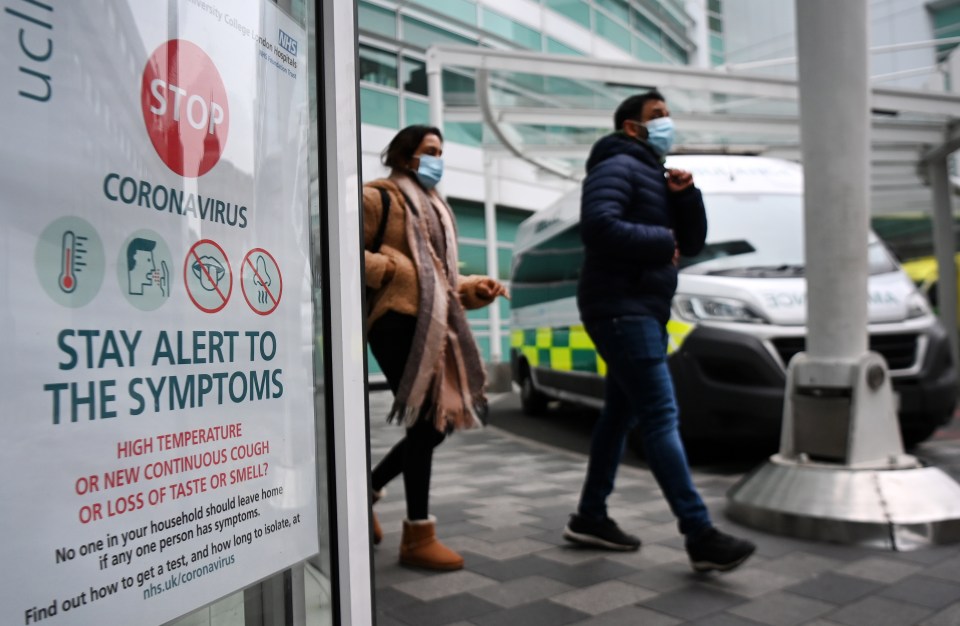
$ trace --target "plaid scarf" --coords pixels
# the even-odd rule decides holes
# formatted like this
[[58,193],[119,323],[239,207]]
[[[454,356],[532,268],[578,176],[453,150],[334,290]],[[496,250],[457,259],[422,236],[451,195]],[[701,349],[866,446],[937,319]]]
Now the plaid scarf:
[[397,419],[409,428],[417,421],[424,407],[429,407],[424,419],[431,419],[438,431],[444,432],[481,426],[486,413],[485,374],[480,354],[471,332],[458,293],[458,265],[456,231],[451,210],[435,191],[426,192],[405,174],[393,173],[389,178],[405,196],[406,235],[418,276],[420,292],[417,320],[411,349],[388,420]]

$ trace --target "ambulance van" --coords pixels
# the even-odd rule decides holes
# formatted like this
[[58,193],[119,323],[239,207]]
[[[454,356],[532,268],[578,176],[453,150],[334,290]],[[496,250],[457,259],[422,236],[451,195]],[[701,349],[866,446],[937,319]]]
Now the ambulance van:
[[[765,448],[776,449],[781,424],[787,363],[805,347],[806,287],[804,272],[803,184],[802,167],[794,162],[751,156],[680,155],[668,158],[667,166],[689,170],[703,194],[708,220],[707,244],[697,257],[681,259],[678,286],[668,326],[668,359],[680,406],[682,436],[692,445],[707,440],[747,440]],[[553,399],[595,407],[602,406],[605,369],[579,318],[575,296],[583,254],[579,231],[580,190],[574,190],[521,224],[515,244],[512,269],[511,364],[513,380],[519,386],[523,411],[532,415],[544,413]],[[871,231],[868,244],[869,278],[867,294],[849,294],[869,299],[869,348],[886,358],[894,388],[903,441],[908,447],[927,439],[953,416],[957,391],[957,376],[944,330],[917,289],[881,241]]]

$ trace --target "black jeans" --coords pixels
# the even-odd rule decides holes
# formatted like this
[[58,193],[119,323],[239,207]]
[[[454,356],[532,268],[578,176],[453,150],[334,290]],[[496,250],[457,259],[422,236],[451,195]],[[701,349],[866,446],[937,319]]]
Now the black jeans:
[[[431,421],[423,418],[432,407],[425,405],[416,423],[407,430],[406,434],[376,466],[372,474],[372,489],[379,491],[398,475],[403,474],[408,520],[422,520],[428,518],[428,501],[433,451],[445,438],[445,433],[438,432]],[[396,394],[412,344],[416,322],[415,317],[390,311],[380,317],[368,331],[368,342],[392,390]]]

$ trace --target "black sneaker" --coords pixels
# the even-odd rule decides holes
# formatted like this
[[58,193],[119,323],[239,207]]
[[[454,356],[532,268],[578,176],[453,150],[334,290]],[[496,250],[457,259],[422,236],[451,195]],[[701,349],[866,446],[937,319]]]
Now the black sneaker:
[[618,551],[633,551],[639,549],[641,542],[637,537],[623,532],[613,520],[608,517],[598,521],[593,521],[576,514],[572,514],[568,523],[563,532],[563,537],[567,540],[578,544]]
[[687,542],[686,547],[693,569],[698,572],[721,571],[728,571],[737,567],[747,560],[753,553],[757,547],[752,543],[723,533],[715,528],[711,527]]

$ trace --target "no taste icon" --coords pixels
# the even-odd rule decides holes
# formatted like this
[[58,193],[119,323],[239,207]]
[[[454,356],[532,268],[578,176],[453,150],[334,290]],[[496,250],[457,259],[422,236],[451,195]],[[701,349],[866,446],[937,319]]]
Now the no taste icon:
[[274,311],[279,304],[282,293],[282,277],[278,263],[270,253],[262,248],[254,248],[244,257],[241,274],[241,287],[245,300],[254,312],[260,315],[268,315]]
[[202,311],[209,313],[216,313],[225,307],[231,295],[233,280],[232,271],[226,254],[221,246],[212,240],[204,239],[194,244],[188,253],[184,265],[184,282],[191,301]]

